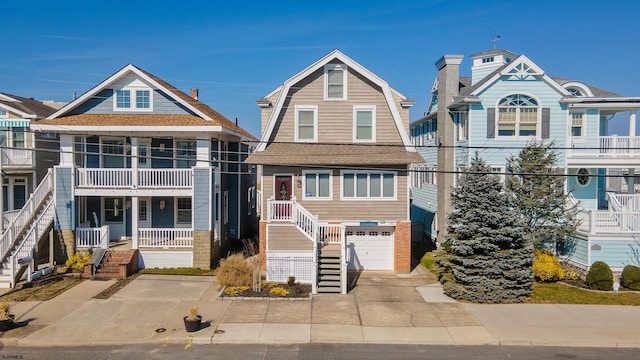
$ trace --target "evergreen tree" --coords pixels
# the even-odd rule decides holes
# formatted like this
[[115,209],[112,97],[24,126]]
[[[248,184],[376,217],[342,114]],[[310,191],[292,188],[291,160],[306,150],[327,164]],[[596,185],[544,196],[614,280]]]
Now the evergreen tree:
[[557,155],[553,148],[553,143],[532,142],[522,149],[517,157],[513,156],[508,159],[509,171],[515,174],[506,181],[506,191],[512,196],[512,200],[518,210],[523,221],[524,238],[538,249],[553,249],[554,246],[563,247],[569,237],[574,236],[579,222],[577,218],[578,206],[567,207],[567,199],[569,195],[564,193],[564,176],[556,169]]
[[533,258],[532,249],[523,238],[520,218],[510,202],[509,196],[503,191],[503,186],[499,179],[476,153],[470,167],[460,178],[451,196],[453,210],[448,219],[447,232],[442,248],[437,254],[437,263],[440,269],[440,279],[445,293],[452,298],[474,302],[489,303],[522,302],[530,293],[533,280],[531,268]]

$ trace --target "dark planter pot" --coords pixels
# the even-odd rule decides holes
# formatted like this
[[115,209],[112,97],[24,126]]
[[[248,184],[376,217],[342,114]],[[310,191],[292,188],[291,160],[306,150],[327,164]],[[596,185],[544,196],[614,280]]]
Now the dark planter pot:
[[2,332],[14,329],[14,328],[18,327],[16,323],[14,322],[15,316],[14,314],[10,314],[9,317],[11,319],[5,320],[0,320],[0,332]]
[[201,326],[201,324],[202,316],[198,315],[197,316],[195,320],[188,320],[186,316],[184,317],[184,321],[186,332],[195,332],[200,330]]

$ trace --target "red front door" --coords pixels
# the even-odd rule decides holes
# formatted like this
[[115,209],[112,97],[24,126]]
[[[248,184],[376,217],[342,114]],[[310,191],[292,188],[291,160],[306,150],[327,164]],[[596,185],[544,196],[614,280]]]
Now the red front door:
[[292,176],[275,176],[274,188],[275,196],[275,200],[291,200],[292,192]]

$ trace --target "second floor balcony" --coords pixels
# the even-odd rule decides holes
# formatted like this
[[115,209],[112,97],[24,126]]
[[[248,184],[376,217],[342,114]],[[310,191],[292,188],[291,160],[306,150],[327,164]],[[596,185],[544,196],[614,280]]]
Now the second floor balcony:
[[34,150],[27,148],[3,148],[0,152],[1,159],[0,159],[3,168],[30,168],[34,167],[34,160],[33,156]]
[[76,195],[99,195],[107,191],[112,194],[121,192],[126,195],[135,192],[158,192],[164,190],[171,191],[172,194],[179,195],[191,195],[193,184],[193,169],[175,168],[158,169],[142,168],[135,169],[127,168],[76,168],[75,183],[76,191]]
[[640,137],[632,136],[622,136],[613,135],[609,136],[589,137],[572,137],[570,141],[570,147],[567,151],[567,166],[579,166],[600,165],[604,166],[611,165],[630,167],[640,166]]

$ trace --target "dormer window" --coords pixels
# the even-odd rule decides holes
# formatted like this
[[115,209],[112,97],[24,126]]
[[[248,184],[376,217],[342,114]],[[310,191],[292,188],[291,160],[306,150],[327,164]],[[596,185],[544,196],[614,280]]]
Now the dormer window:
[[484,64],[485,63],[489,63],[494,62],[494,58],[493,56],[491,57],[487,57],[482,59],[482,63]]
[[325,87],[324,94],[325,100],[347,100],[347,95],[346,87],[347,81],[347,71],[346,65],[340,64],[332,64],[325,66]]
[[568,88],[567,91],[572,95],[578,97],[583,97],[584,95],[579,89],[575,88]]
[[152,111],[152,96],[153,92],[149,89],[133,89],[125,88],[115,90],[114,103],[114,111],[124,111],[128,110],[135,111]]

